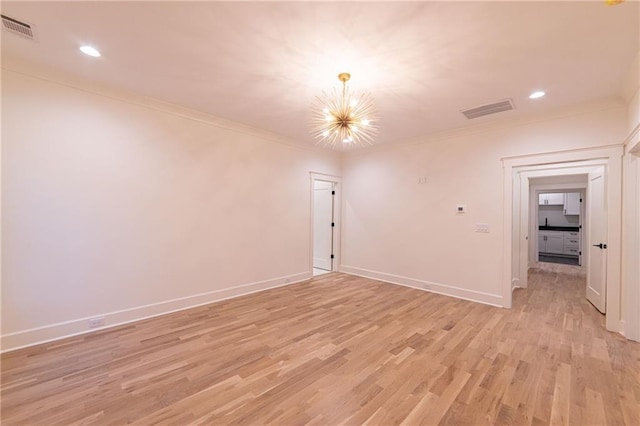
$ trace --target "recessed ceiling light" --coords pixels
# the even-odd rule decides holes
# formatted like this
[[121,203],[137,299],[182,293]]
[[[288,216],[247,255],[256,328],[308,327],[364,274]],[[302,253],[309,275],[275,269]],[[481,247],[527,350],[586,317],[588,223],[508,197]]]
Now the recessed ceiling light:
[[543,91],[536,91],[532,93],[529,96],[530,99],[537,99],[542,97],[545,96],[545,92]]
[[80,49],[84,54],[94,57],[100,57],[101,55],[99,51],[93,47],[92,46],[84,45],[85,46],[81,46]]

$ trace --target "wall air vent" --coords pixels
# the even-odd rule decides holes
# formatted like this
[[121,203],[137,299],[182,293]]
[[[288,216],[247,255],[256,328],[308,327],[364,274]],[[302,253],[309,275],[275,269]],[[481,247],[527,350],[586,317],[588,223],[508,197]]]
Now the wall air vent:
[[23,22],[2,14],[1,16],[3,29],[9,32],[28,39],[33,40],[35,36],[34,33],[33,26],[27,23]]
[[500,101],[460,111],[469,119],[472,119],[484,116],[514,109],[513,101],[510,99]]

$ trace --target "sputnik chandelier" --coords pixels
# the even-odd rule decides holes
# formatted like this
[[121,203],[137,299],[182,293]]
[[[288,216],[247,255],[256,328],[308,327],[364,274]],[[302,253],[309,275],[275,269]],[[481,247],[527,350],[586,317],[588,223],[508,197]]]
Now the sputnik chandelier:
[[349,73],[342,73],[337,76],[342,83],[341,91],[335,88],[329,93],[323,91],[322,95],[316,97],[314,104],[311,129],[313,136],[319,139],[318,143],[324,146],[334,148],[346,148],[357,145],[372,144],[378,129],[375,123],[377,119],[373,99],[370,93],[352,93],[347,86],[347,82],[351,77]]

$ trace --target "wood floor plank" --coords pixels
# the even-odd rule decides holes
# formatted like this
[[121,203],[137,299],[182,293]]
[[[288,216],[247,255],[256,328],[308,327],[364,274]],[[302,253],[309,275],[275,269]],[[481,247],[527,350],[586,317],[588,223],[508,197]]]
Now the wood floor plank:
[[570,401],[571,365],[562,363],[559,368],[556,376],[551,413],[551,425],[569,425]]
[[114,328],[3,354],[1,360],[1,419],[3,425],[58,424],[142,425],[165,424],[304,424],[327,425],[505,424],[528,425],[551,424],[640,424],[640,346],[604,329],[604,318],[586,301],[584,276],[571,266],[555,266],[529,271],[529,288],[514,291],[513,309],[507,310],[344,274],[326,274],[302,283],[257,293]]

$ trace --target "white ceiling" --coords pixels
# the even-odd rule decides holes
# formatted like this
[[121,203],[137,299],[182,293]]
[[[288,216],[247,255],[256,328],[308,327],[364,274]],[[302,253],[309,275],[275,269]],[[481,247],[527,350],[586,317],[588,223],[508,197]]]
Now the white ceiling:
[[[308,132],[309,111],[315,95],[338,84],[338,72],[352,73],[351,87],[372,92],[380,115],[378,143],[391,143],[409,138],[511,116],[518,116],[619,95],[623,78],[639,49],[639,3],[628,1],[612,8],[601,2],[348,2],[172,2],[2,2],[2,13],[35,25],[38,39],[36,43],[3,33],[2,53],[71,73],[77,76],[174,103],[284,135],[303,144],[314,144]],[[459,110],[512,97],[516,110],[468,121]],[[104,55],[97,59],[82,55],[77,48],[83,44],[95,45]],[[546,90],[547,96],[534,102],[527,97],[534,89]]]

